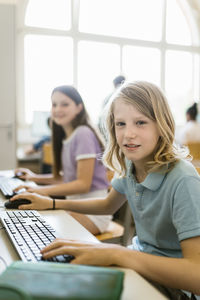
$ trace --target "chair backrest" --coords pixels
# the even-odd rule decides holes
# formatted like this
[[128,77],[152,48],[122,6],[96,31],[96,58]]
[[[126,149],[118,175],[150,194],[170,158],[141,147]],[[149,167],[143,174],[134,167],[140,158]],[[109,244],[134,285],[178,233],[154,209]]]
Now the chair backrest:
[[[107,170],[107,174],[106,172],[107,179],[109,182],[110,184],[111,182],[111,181],[114,175],[114,172],[108,169]],[[111,183],[109,187],[108,186],[108,191],[112,190],[111,189]]]
[[196,169],[199,175],[200,175],[200,167],[196,167]]
[[[129,206],[127,202],[126,202],[119,210],[114,217],[114,218],[119,219],[120,223],[120,224],[112,221],[107,231],[104,233],[96,236],[99,240],[109,242],[107,241],[116,242],[120,242],[121,245],[127,246],[128,241],[130,237],[130,228],[133,221],[133,219],[131,211]],[[111,181],[114,176],[114,172],[108,169],[107,170],[107,177],[109,182],[111,182]],[[111,188],[111,184],[108,190],[109,192]]]
[[107,178],[110,183],[114,175],[114,172],[108,169],[107,170]]
[[100,240],[101,241],[105,241],[112,240],[112,242],[117,242],[118,239],[123,236],[124,231],[124,227],[118,223],[113,221],[111,221],[108,227],[107,231],[104,232],[104,233],[96,235],[96,238]]
[[52,147],[51,143],[44,143],[42,147],[42,162],[49,165],[53,165],[53,158]]
[[200,160],[200,142],[191,142],[193,143],[188,143],[187,146],[189,150],[191,155],[193,158],[193,160]]

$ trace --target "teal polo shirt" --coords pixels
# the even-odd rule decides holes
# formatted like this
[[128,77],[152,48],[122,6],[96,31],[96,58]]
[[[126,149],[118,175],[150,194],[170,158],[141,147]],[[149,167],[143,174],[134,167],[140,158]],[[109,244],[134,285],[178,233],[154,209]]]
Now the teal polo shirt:
[[132,173],[133,167],[132,163],[128,160],[126,177],[113,179],[112,184],[113,188],[120,193],[125,195],[129,203],[135,222],[137,236],[133,240],[132,248],[148,253],[170,257],[182,257],[180,242],[185,239],[193,237],[200,236],[200,177],[191,163],[181,159],[169,173],[150,173],[142,183],[138,183]]

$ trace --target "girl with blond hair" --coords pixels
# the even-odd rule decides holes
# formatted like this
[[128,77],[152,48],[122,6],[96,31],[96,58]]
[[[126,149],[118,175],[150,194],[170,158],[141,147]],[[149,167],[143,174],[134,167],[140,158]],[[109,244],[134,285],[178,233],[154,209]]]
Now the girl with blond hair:
[[[41,251],[45,259],[56,255],[67,254],[74,256],[72,264],[101,265],[107,266],[114,265],[127,268],[131,268],[143,276],[153,284],[170,299],[188,299],[185,291],[196,294],[200,294],[200,203],[199,199],[200,191],[200,178],[192,165],[187,159],[188,154],[181,149],[177,149],[174,143],[174,120],[167,101],[162,91],[156,85],[146,82],[125,83],[111,99],[107,119],[107,133],[108,142],[104,157],[104,162],[118,174],[112,181],[112,188],[108,196],[103,199],[67,201],[56,200],[56,208],[84,213],[99,214],[112,214],[120,208],[124,202],[128,201],[134,218],[137,235],[133,237],[132,245],[127,248],[119,245],[86,243],[62,239],[57,239]],[[20,209],[50,208],[52,204],[52,199],[48,197],[41,199],[39,195],[25,193],[22,197],[31,200],[31,204],[21,206]],[[17,199],[21,196],[16,196],[12,199]]]

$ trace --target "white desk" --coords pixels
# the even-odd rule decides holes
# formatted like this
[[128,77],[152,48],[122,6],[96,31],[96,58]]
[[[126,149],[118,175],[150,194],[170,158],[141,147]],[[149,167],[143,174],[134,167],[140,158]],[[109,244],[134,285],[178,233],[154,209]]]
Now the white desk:
[[[59,234],[60,232],[60,237],[76,240],[95,242],[100,243],[97,239],[73,218],[63,210],[57,210],[55,211],[40,211],[43,217],[56,229]],[[153,300],[164,300],[168,299],[162,295],[154,288],[144,279],[138,274],[134,271],[129,269],[125,269],[119,268],[125,272],[124,289],[122,293],[121,300],[144,300],[148,299]],[[7,235],[4,229],[0,229],[0,254],[8,265],[15,260],[19,260],[19,256],[18,256]],[[3,203],[6,201],[2,198],[0,198],[0,211],[4,210]],[[4,263],[0,260],[0,274],[5,268]]]
[[17,158],[18,160],[23,162],[30,161],[40,161],[42,157],[42,153],[40,151],[30,154],[26,155],[28,154],[25,154],[25,152],[23,148],[18,148],[17,151]]

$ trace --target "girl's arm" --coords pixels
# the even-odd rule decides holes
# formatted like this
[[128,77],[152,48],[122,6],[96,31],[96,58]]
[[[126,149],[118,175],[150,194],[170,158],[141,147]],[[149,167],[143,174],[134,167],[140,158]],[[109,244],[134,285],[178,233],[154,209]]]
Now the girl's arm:
[[36,192],[43,195],[65,196],[67,196],[68,195],[86,193],[90,191],[91,186],[93,177],[95,162],[95,158],[89,158],[91,159],[86,159],[78,160],[77,163],[77,179],[67,183],[62,183],[51,185],[34,188],[31,188],[30,192]]
[[[56,199],[55,202],[55,209],[62,209],[79,213],[103,215],[104,214],[112,214],[118,210],[126,200],[125,196],[112,189],[109,193],[107,197],[103,199],[97,198],[99,199],[91,199],[69,200],[71,199],[66,200],[62,200]],[[35,209],[39,210],[52,209],[53,207],[53,199],[49,197],[40,195],[35,193],[29,193],[25,192],[17,195],[11,198],[11,201],[23,198],[23,199],[27,199],[31,201],[31,204],[28,204],[19,206],[19,209]]]
[[[19,176],[20,179],[33,181],[38,184],[51,184],[55,183],[59,181],[59,178],[57,181],[54,177],[53,174],[37,174],[26,168],[20,168],[15,170],[15,174],[21,173],[23,174]],[[25,187],[26,189],[26,186],[20,186],[20,188]]]
[[116,265],[121,267],[130,268],[134,270],[147,279],[154,281],[167,287],[186,290],[194,293],[195,294],[200,294],[200,237],[195,237],[182,241],[181,244],[183,258],[170,258],[158,256],[128,249],[119,245],[87,243],[71,241],[63,239],[57,239],[41,251],[45,259],[56,255],[67,254],[75,256],[75,259],[70,263],[77,264],[97,265],[104,266]]

